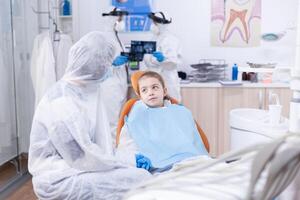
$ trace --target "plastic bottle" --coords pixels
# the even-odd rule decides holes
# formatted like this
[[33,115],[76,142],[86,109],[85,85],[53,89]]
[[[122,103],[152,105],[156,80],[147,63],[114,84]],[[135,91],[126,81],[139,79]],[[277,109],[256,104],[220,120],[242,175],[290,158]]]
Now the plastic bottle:
[[238,79],[238,68],[237,64],[234,64],[232,67],[232,79],[233,81]]
[[71,15],[70,4],[69,0],[64,0],[62,6],[62,15]]

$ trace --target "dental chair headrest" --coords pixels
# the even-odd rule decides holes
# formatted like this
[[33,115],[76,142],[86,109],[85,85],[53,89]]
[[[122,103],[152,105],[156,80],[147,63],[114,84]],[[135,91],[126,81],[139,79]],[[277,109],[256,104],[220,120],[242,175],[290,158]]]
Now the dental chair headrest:
[[135,93],[136,93],[137,96],[139,96],[138,89],[139,89],[138,86],[138,81],[141,76],[146,72],[143,71],[138,71],[134,72],[131,76],[131,83]]

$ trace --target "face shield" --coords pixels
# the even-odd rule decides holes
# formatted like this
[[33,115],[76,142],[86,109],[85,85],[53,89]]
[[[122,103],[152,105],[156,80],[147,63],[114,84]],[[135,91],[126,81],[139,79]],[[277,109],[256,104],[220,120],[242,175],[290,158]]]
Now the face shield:
[[159,12],[153,13],[152,12],[148,14],[148,16],[154,23],[159,24],[170,24],[172,21],[171,17],[170,20],[167,20],[165,16],[162,12]]
[[125,16],[129,15],[129,13],[127,11],[119,10],[116,8],[113,9],[113,10],[108,13],[102,13],[103,18],[104,17],[108,17],[106,19],[106,26],[112,28],[109,30],[114,30],[118,32],[120,31],[124,31],[125,29],[125,24],[124,20],[123,20]]
[[148,16],[152,21],[153,23],[152,22],[150,29],[151,31],[154,35],[158,35],[166,31],[168,26],[172,21],[172,19],[168,20],[167,20],[165,16],[162,12],[159,12],[155,13],[149,13]]
[[111,72],[111,66],[115,53],[115,48],[114,43],[107,38],[103,33],[99,32],[91,32],[83,37],[76,43],[70,48],[69,54],[68,65],[63,79],[70,82],[85,83],[97,83],[105,80]]
[[118,32],[125,31],[125,23],[123,19],[124,18],[118,18],[120,19],[116,21],[114,26],[114,30]]

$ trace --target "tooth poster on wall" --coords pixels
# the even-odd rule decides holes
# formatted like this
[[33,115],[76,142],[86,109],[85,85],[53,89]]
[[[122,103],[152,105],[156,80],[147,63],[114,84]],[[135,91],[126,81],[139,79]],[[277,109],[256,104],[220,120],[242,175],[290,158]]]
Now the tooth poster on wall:
[[261,0],[212,0],[211,21],[211,45],[214,46],[241,47],[254,47],[260,45],[261,25]]
[[150,29],[151,21],[147,16],[150,11],[151,13],[152,4],[152,0],[112,0],[112,5],[122,10],[126,10],[130,13],[129,15],[125,17],[125,26],[126,24],[125,30],[128,31],[149,31]]

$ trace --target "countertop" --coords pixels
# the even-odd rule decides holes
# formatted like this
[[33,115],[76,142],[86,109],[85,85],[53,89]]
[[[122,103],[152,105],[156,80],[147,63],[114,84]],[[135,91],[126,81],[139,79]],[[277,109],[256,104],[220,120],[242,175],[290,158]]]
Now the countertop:
[[241,87],[252,88],[289,88],[289,83],[256,83],[246,82],[242,82],[242,85],[234,85],[224,86],[221,84],[217,82],[210,82],[196,83],[192,82],[194,83],[182,83],[180,84],[181,88],[193,88],[202,87],[207,88],[211,87],[213,88],[217,87],[217,88],[221,87],[228,88],[237,88]]

